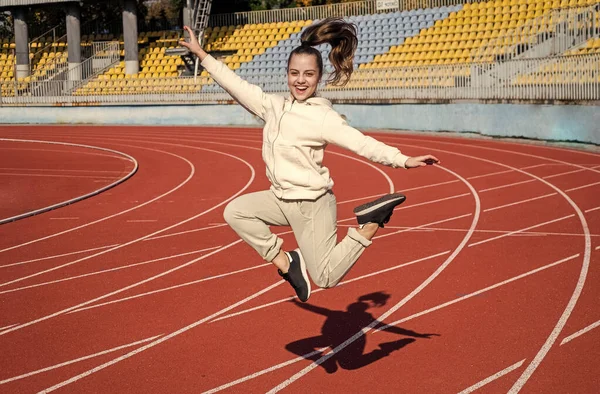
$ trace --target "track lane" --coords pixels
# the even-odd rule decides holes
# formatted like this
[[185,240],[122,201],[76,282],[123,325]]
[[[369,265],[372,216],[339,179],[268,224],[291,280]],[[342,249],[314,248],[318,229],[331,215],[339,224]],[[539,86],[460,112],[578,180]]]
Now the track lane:
[[[404,350],[408,350],[410,347],[411,346],[407,346]],[[420,344],[424,341],[419,340],[417,343]],[[513,363],[519,360],[512,360]],[[264,387],[262,388],[266,387],[264,385],[262,386],[256,386],[259,387]],[[340,290],[343,290],[343,288],[340,288]],[[471,385],[474,382],[470,382]],[[390,341],[392,338],[393,337],[390,337]],[[476,175],[474,172],[472,173],[475,175]],[[430,340],[429,342],[425,342],[427,343],[431,342]],[[492,373],[496,371],[491,371]],[[329,291],[326,293],[329,294]],[[379,364],[375,364],[373,365],[377,365]],[[508,366],[509,364],[505,365]],[[243,254],[244,253],[240,254],[243,255]],[[462,387],[463,388],[467,386]],[[576,198],[578,197],[573,197]],[[512,213],[512,208],[511,211]],[[374,371],[376,370],[371,370]],[[330,378],[329,376],[328,379]],[[498,202],[500,202],[499,200]],[[506,212],[508,212],[507,210]],[[561,228],[560,230],[562,230]],[[503,240],[502,242],[504,242]],[[590,206],[591,208],[591,205]],[[401,278],[400,279],[401,281]]]

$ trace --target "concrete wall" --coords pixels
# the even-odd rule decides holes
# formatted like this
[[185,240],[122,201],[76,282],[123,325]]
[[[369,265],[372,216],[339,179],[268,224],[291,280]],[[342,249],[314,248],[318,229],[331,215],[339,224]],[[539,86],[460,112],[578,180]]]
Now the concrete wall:
[[352,125],[361,128],[391,128],[411,130],[435,131],[476,132],[487,135],[510,137],[525,137],[534,139],[591,142],[600,144],[600,106],[568,105],[534,105],[457,103],[459,104],[428,105],[416,104],[367,106],[363,105],[337,105],[336,109],[347,116]]
[[[535,105],[458,103],[454,104],[392,104],[388,105],[340,104],[335,106],[336,110],[347,117],[350,124],[360,129],[393,129],[427,131],[475,132],[493,136],[522,137],[538,139],[588,142],[600,144],[600,108],[596,106],[574,105]],[[238,105],[150,105],[146,106],[54,107],[0,107],[0,124],[49,124],[80,123],[136,125],[238,125],[261,126],[262,122]]]

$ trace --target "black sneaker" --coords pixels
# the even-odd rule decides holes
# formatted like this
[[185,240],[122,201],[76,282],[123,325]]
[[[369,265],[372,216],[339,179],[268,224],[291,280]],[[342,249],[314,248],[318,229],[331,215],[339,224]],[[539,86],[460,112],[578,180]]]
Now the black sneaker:
[[406,198],[403,194],[395,193],[393,194],[388,194],[378,199],[355,208],[353,212],[357,215],[357,220],[360,225],[370,223],[377,223],[380,227],[384,227],[384,224],[388,223],[393,213],[394,208],[404,202]]
[[285,280],[289,282],[294,289],[300,301],[305,302],[309,299],[311,291],[311,285],[308,277],[304,260],[299,249],[297,249],[286,253],[291,257],[290,266],[288,272],[285,274],[278,270],[279,275]]

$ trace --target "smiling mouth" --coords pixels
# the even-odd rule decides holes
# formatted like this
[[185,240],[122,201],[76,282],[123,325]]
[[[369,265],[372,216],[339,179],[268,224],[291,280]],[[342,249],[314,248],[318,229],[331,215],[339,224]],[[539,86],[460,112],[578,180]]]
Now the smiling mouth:
[[308,87],[304,86],[295,86],[296,90],[301,91],[299,92],[303,92],[307,91]]

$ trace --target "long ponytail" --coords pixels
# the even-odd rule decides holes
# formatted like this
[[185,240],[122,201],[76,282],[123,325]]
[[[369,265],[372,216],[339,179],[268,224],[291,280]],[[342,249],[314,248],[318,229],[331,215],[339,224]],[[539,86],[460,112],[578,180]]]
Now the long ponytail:
[[320,74],[323,75],[323,63],[321,53],[313,47],[325,43],[330,44],[332,48],[329,55],[329,59],[334,67],[334,71],[327,82],[334,85],[345,85],[349,80],[353,71],[353,58],[358,45],[357,33],[355,25],[347,22],[340,18],[327,18],[320,22],[305,29],[301,36],[301,45],[292,51],[288,60],[288,66],[293,55],[298,54],[307,54],[316,56]]

